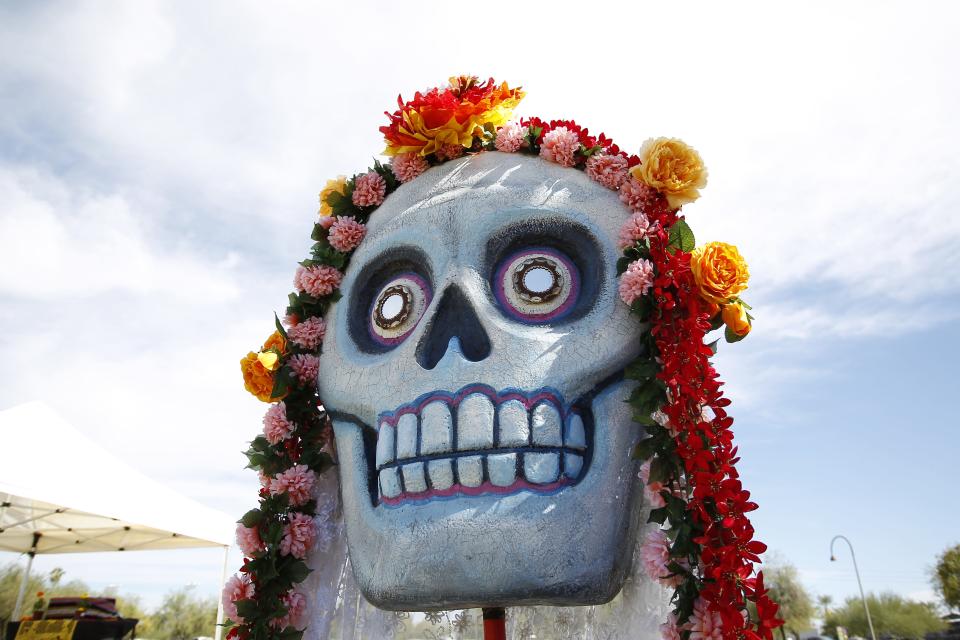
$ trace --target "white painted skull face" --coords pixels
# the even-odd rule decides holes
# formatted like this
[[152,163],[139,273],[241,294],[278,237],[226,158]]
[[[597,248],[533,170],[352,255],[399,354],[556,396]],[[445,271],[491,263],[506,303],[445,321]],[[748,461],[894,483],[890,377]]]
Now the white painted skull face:
[[383,608],[413,610],[530,604],[592,604],[609,601],[622,587],[634,544],[642,492],[629,450],[642,435],[625,401],[632,385],[621,377],[622,368],[637,355],[641,326],[616,295],[617,233],[627,214],[616,195],[577,171],[531,157],[489,151],[436,167],[393,193],[371,218],[366,239],[355,253],[341,287],[343,297],[329,313],[319,378],[321,395],[334,420],[348,545],[355,576],[368,601]]

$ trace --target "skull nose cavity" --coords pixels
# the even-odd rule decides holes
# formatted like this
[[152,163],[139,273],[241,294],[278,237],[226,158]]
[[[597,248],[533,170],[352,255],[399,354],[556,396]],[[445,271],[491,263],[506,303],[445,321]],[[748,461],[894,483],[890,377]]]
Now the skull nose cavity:
[[491,348],[489,339],[473,307],[458,287],[452,286],[445,291],[436,311],[416,350],[416,358],[421,367],[431,371],[449,353],[471,362],[480,362],[490,354]]

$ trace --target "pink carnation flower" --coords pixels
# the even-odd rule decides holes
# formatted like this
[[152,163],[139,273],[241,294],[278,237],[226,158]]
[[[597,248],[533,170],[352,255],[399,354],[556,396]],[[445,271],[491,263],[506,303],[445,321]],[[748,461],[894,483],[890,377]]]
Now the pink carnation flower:
[[618,247],[623,250],[633,246],[649,234],[651,227],[649,220],[643,212],[634,212],[619,230]]
[[618,189],[628,176],[628,159],[621,155],[599,153],[592,156],[586,162],[586,173],[591,179],[612,190]]
[[462,146],[458,144],[445,144],[435,151],[436,158],[441,162],[458,158],[463,155],[464,150]]
[[300,506],[311,500],[311,493],[316,480],[316,474],[305,465],[299,464],[275,476],[268,489],[272,495],[279,495],[283,493],[287,493],[291,506]]
[[356,221],[354,217],[350,216],[338,216],[333,224],[329,227],[328,241],[333,248],[341,252],[347,252],[351,251],[359,245],[363,239],[366,233],[366,226]]
[[313,546],[316,539],[316,527],[311,517],[301,513],[292,513],[284,530],[280,545],[280,551],[282,555],[291,555],[296,558],[303,559]]
[[253,598],[255,593],[255,588],[248,575],[244,573],[232,576],[227,582],[222,593],[222,601],[225,618],[226,617],[235,622],[242,623],[243,619],[237,612],[235,603],[240,600],[245,600]]
[[263,419],[263,432],[266,438],[270,443],[275,445],[288,438],[294,429],[294,425],[288,419],[286,413],[286,408],[284,402],[280,402],[271,406],[267,411]]
[[620,186],[619,194],[620,200],[635,212],[642,212],[653,219],[656,215],[665,213],[671,209],[664,196],[651,187],[629,176]]
[[258,473],[259,480],[262,488],[272,493],[271,489],[273,478],[267,475],[260,470]]
[[295,274],[294,285],[298,290],[318,298],[329,294],[339,287],[342,280],[342,273],[334,267],[327,265],[317,265],[309,267],[299,266]]
[[332,215],[321,216],[318,222],[323,229],[329,230],[331,226],[335,223],[336,217]]
[[662,640],[681,640],[681,626],[678,625],[677,615],[671,612],[668,617],[666,622],[660,626]]
[[287,611],[285,615],[271,621],[270,624],[273,628],[281,630],[289,626],[302,630],[306,625],[305,617],[307,600],[306,596],[300,591],[296,590],[291,590],[282,597],[282,602]]
[[709,603],[701,597],[698,597],[694,604],[693,612],[688,621],[688,626],[691,631],[690,640],[722,640],[723,636],[722,631],[722,621],[719,612],[710,610]]
[[641,562],[647,575],[652,579],[657,580],[667,586],[676,587],[683,578],[679,575],[671,575],[671,571],[668,566],[672,560],[670,556],[670,540],[662,529],[655,529],[649,533],[641,548]]
[[250,556],[264,549],[264,545],[256,528],[248,528],[241,523],[237,525],[236,534],[236,540],[239,547],[245,556]]
[[631,305],[638,299],[647,293],[653,284],[654,276],[654,266],[652,262],[646,259],[641,258],[631,263],[628,267],[626,272],[620,277],[619,291],[620,297],[626,304]]
[[319,370],[319,358],[311,354],[297,354],[292,356],[289,363],[300,384],[305,385],[315,385]]
[[376,171],[371,171],[366,174],[356,178],[354,190],[352,196],[352,200],[355,205],[363,207],[374,206],[378,206],[383,202],[386,192],[386,182]]
[[320,317],[311,317],[303,322],[290,327],[287,331],[288,339],[302,348],[310,350],[316,350],[320,345],[325,336],[326,328],[326,323],[324,319]]
[[391,162],[391,166],[394,174],[400,182],[405,183],[410,181],[417,177],[429,168],[429,164],[425,158],[415,151],[394,156]]
[[562,126],[554,129],[544,134],[540,152],[540,156],[546,160],[557,163],[564,166],[571,167],[575,165],[577,161],[575,154],[580,149],[580,142],[577,133],[569,130]]
[[502,152],[512,153],[518,151],[520,147],[524,144],[528,129],[515,122],[510,122],[499,129],[494,144],[496,149]]

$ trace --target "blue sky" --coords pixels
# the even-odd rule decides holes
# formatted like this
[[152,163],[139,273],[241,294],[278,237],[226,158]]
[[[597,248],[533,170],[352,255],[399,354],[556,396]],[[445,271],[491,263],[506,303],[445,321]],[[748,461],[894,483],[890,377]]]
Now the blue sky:
[[[208,505],[239,515],[253,504],[257,484],[239,452],[258,429],[263,406],[241,389],[237,361],[272,329],[272,310],[282,310],[296,261],[307,251],[318,190],[329,177],[365,168],[383,147],[377,128],[397,98],[464,72],[496,76],[529,90],[518,114],[574,118],[634,150],[649,136],[680,136],[700,150],[710,170],[710,183],[687,216],[700,239],[736,243],[750,262],[755,334],[716,358],[732,398],[743,477],[762,507],[753,517],[761,540],[800,569],[809,589],[841,599],[857,590],[845,550],[830,564],[828,542],[838,532],[854,540],[866,588],[931,599],[928,572],[937,552],[960,541],[959,487],[955,321],[960,313],[960,183],[957,7],[951,3],[871,3],[711,6],[544,4],[484,3],[484,10],[444,2],[417,10],[355,2],[323,9],[288,3],[136,3],[10,3],[0,7],[0,347],[5,359],[0,410],[30,400],[43,400],[92,438],[152,476]],[[38,558],[38,569],[64,566],[72,576],[141,593],[153,605],[167,589],[193,582],[202,593],[215,593],[221,562],[216,551]]]

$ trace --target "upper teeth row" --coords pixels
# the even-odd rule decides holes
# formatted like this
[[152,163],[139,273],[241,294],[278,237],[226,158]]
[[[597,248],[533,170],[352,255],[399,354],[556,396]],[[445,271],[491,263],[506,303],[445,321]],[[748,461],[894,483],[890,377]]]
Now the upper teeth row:
[[419,413],[403,413],[396,422],[395,427],[385,420],[379,424],[376,454],[376,468],[399,460],[457,451],[520,447],[531,445],[586,450],[586,437],[583,420],[577,413],[570,412],[565,421],[557,405],[549,400],[542,400],[529,411],[521,400],[511,399],[496,406],[488,396],[482,393],[473,393],[463,398],[453,411],[447,399],[434,400],[425,405]]

